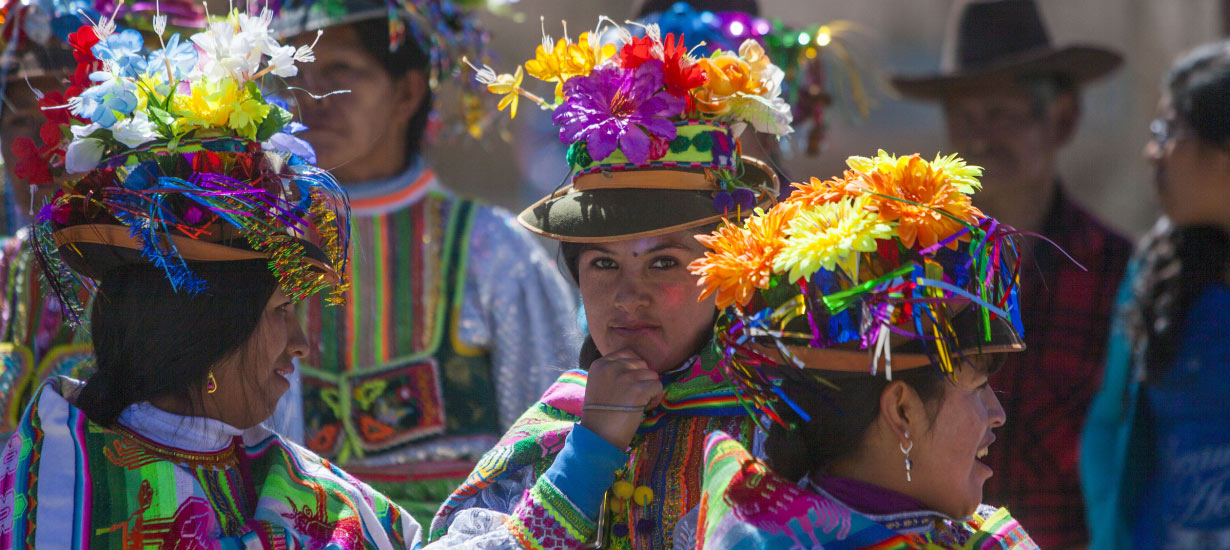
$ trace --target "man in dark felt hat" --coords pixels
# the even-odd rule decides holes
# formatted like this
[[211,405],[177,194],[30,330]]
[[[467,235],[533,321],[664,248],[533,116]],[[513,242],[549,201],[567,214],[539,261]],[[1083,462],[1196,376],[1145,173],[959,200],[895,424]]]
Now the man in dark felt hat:
[[1080,115],[1080,85],[1112,72],[1121,62],[1120,55],[1102,48],[1081,45],[1055,46],[1033,0],[977,0],[957,3],[947,32],[939,74],[895,77],[892,84],[906,97],[942,103],[950,145],[971,163],[985,167],[980,203],[985,212],[1018,229],[1046,234],[1088,270],[1084,272],[1049,245],[1036,245],[1027,262],[1036,262],[1042,276],[1023,280],[1021,308],[1029,350],[1012,358],[990,383],[999,390],[1009,420],[988,460],[995,473],[986,486],[986,501],[1008,506],[1043,548],[1075,548],[1088,543],[1077,469],[1079,433],[1092,396],[1100,384],[1113,296],[1130,252],[1130,243],[1071,200],[1056,169],[1058,153],[1074,136]]

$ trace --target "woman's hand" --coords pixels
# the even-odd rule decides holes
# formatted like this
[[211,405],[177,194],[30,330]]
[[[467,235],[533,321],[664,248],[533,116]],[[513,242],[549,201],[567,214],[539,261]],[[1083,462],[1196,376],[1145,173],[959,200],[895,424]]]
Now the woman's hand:
[[[645,361],[629,349],[625,348],[606,355],[592,363],[589,369],[582,417],[580,424],[622,450],[628,447],[644,416],[644,411],[655,407],[661,402],[663,387],[658,373],[649,369]],[[636,409],[627,411],[593,409],[589,406],[632,407]]]

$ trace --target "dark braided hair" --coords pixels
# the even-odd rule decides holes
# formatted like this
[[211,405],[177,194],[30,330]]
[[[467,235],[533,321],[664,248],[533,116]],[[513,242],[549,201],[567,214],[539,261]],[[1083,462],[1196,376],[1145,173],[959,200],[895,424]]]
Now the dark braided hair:
[[[1188,310],[1209,285],[1227,283],[1230,264],[1230,236],[1220,227],[1206,225],[1174,227],[1163,218],[1142,242],[1137,254],[1139,269],[1131,284],[1132,300],[1124,311],[1137,376],[1145,379],[1154,378],[1164,373],[1173,362]],[[1197,47],[1177,60],[1164,79],[1163,88],[1169,94],[1176,121],[1190,127],[1201,144],[1221,148],[1230,147],[1230,50],[1230,40]]]
[[1174,227],[1166,220],[1161,220],[1145,239],[1138,254],[1140,268],[1132,282],[1132,299],[1125,312],[1137,376],[1147,379],[1156,378],[1168,370],[1178,350],[1179,332],[1185,324],[1187,312],[1209,285],[1228,283],[1227,272],[1230,267],[1230,237],[1222,228],[1208,225]]

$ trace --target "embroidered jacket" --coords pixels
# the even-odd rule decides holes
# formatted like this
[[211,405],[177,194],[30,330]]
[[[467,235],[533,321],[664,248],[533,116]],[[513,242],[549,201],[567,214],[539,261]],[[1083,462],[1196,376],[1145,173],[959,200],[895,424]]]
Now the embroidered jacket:
[[977,514],[965,521],[955,521],[934,512],[911,512],[880,516],[863,515],[815,486],[803,486],[776,475],[728,435],[715,432],[706,441],[706,465],[696,544],[698,550],[744,550],[808,548],[819,550],[890,549],[1037,550],[1037,546],[1004,508],[981,507]]
[[107,548],[262,549],[335,548],[340,550],[418,548],[420,536],[418,525],[400,508],[327,461],[259,426],[242,431],[211,419],[183,417],[160,411],[147,404],[133,405],[122,414],[115,430],[92,423],[61,394],[71,395],[79,383],[70,379],[51,379],[41,386],[3,452],[0,486],[0,548]]
[[[715,363],[694,358],[679,370],[663,375],[664,397],[662,405],[648,414],[627,452],[614,447],[579,424],[587,375],[579,369],[565,373],[482,460],[466,481],[442,506],[431,527],[432,548],[466,547],[576,549],[601,535],[605,548],[671,549],[675,523],[700,502],[700,479],[704,436],[718,430],[729,430],[750,443],[754,435],[754,426]],[[604,498],[616,477],[652,491],[653,501],[645,505],[609,498],[603,508]]]

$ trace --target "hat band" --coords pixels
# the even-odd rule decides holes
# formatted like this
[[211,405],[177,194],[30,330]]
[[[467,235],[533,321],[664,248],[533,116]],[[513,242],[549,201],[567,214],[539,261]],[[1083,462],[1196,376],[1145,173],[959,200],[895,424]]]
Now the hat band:
[[698,168],[728,170],[734,171],[738,165],[739,147],[729,126],[711,121],[699,120],[675,121],[676,137],[666,143],[666,149],[660,156],[649,162],[637,164],[629,161],[622,151],[615,149],[609,156],[597,162],[591,158],[585,141],[576,142],[570,146],[566,159],[573,171],[574,183],[586,175],[603,172],[638,170],[648,168]]
[[703,172],[664,169],[660,170],[642,170],[631,171],[608,171],[586,174],[575,179],[573,189],[580,191],[588,191],[602,189],[645,189],[701,191],[716,192],[718,188],[718,180],[707,169]]

